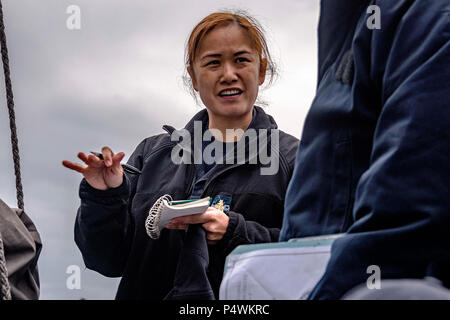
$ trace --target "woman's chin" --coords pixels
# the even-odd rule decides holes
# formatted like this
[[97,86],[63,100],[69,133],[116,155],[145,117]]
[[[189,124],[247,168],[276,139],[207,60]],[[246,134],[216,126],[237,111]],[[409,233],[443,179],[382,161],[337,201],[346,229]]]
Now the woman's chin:
[[226,104],[215,107],[213,113],[218,116],[224,118],[236,118],[245,117],[252,111],[252,107],[244,106],[241,104]]

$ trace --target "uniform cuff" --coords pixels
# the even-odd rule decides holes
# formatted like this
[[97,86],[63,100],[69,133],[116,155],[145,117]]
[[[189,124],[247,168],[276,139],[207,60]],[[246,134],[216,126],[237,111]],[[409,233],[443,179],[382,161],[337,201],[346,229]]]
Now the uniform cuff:
[[232,241],[235,236],[235,231],[237,226],[239,222],[239,218],[240,214],[237,213],[229,210],[228,214],[229,218],[229,222],[226,231],[224,235],[218,244],[225,254],[228,254],[229,248],[228,250],[229,245]]
[[85,200],[90,200],[102,204],[111,204],[123,201],[124,199],[128,198],[129,194],[129,182],[128,178],[124,174],[122,184],[115,188],[110,188],[106,190],[102,190],[96,189],[89,185],[89,184],[84,177],[80,184],[79,193],[80,199]]

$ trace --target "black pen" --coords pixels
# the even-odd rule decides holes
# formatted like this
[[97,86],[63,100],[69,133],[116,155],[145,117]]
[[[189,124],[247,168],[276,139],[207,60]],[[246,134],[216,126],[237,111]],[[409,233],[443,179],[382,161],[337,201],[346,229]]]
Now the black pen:
[[[125,172],[132,174],[141,174],[141,171],[134,167],[130,165],[126,164],[121,164]],[[91,151],[90,153],[96,156],[101,160],[103,160],[103,156],[102,153],[95,152]]]

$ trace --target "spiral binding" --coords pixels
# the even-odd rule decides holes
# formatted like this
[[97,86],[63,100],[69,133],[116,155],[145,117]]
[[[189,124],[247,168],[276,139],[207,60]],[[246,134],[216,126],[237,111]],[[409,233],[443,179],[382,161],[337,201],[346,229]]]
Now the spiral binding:
[[167,194],[161,196],[154,204],[150,210],[147,218],[145,224],[146,231],[149,237],[153,239],[158,239],[160,235],[160,231],[159,224],[161,213],[163,206],[164,201],[169,202],[173,200],[171,196]]

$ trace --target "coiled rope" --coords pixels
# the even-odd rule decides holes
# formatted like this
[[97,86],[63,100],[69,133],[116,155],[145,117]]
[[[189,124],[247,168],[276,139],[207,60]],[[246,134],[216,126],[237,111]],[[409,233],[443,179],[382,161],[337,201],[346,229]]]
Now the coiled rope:
[[[13,93],[10,76],[10,72],[8,54],[3,16],[2,2],[0,1],[0,35],[1,53],[3,65],[5,82],[7,105],[9,113],[11,136],[11,140],[13,157],[16,180],[16,191],[18,206],[20,209],[24,209],[23,190],[21,181],[20,162],[17,133],[16,131]],[[3,243],[1,233],[0,236],[0,300],[11,300],[11,294],[8,279],[8,275],[6,267],[6,262]]]

